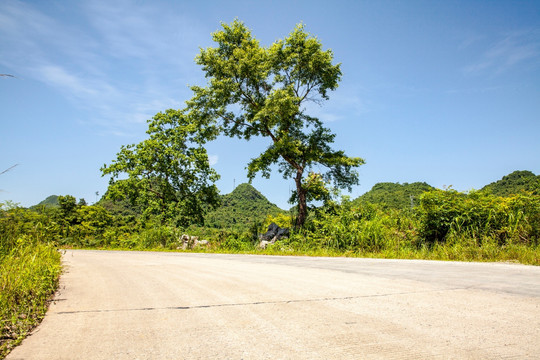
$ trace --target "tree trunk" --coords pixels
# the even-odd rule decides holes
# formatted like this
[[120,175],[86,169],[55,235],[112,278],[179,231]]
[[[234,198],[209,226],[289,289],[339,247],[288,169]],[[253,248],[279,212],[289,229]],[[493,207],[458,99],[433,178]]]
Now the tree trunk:
[[297,174],[295,180],[298,199],[298,216],[296,220],[296,228],[300,228],[304,225],[307,215],[307,211],[306,190],[302,186],[302,175],[303,171],[297,169]]

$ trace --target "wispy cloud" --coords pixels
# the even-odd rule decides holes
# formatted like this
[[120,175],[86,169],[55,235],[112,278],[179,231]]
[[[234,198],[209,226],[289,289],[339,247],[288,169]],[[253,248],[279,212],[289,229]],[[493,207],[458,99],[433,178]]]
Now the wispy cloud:
[[152,59],[157,62],[172,62],[176,65],[184,59],[177,57],[183,52],[196,53],[199,39],[203,32],[196,31],[199,25],[190,19],[177,15],[165,6],[155,6],[151,3],[134,2],[130,0],[117,1],[113,2],[109,1],[93,0],[85,3],[84,8],[88,15],[88,19],[92,26],[100,36],[104,45],[112,56],[123,58],[129,58]]
[[459,50],[463,50],[468,48],[473,45],[485,39],[485,36],[477,34],[478,33],[470,33],[463,35],[460,43],[458,47]]
[[47,65],[43,64],[35,70],[35,74],[48,84],[59,89],[67,95],[72,96],[80,100],[85,100],[90,99],[97,101],[103,98],[114,98],[119,96],[119,92],[109,83],[100,79],[78,76],[62,67],[58,65]]
[[193,59],[204,33],[208,39],[209,30],[201,30],[200,24],[168,10],[169,4],[144,3],[127,0],[113,2],[93,0],[72,3],[68,7],[56,4],[48,8],[41,8],[33,4],[15,0],[2,0],[0,4],[0,64],[19,78],[31,78],[44,83],[61,93],[76,106],[85,111],[80,121],[90,123],[109,133],[120,134],[128,133],[132,123],[142,123],[159,111],[172,107],[180,107],[189,94],[186,84],[195,82],[198,74]]
[[217,164],[219,159],[218,155],[209,155],[208,158],[209,158],[209,162],[210,166],[213,166]]
[[326,123],[336,122],[345,119],[355,118],[360,116],[368,111],[368,106],[365,99],[359,94],[362,92],[357,89],[348,89],[345,91],[342,89],[338,89],[336,93],[330,94],[330,100],[320,104],[314,103],[306,103],[306,112],[308,115],[316,117]]
[[[491,42],[483,51],[476,62],[470,64],[463,69],[466,74],[487,74],[498,75],[506,72],[516,67],[529,63],[536,65],[540,65],[540,29],[535,29],[531,30],[510,32]],[[475,42],[481,39],[477,38]]]

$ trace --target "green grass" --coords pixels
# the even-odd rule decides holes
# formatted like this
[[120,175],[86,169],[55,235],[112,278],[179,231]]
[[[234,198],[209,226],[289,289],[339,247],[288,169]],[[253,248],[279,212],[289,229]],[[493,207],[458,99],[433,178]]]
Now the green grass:
[[506,262],[540,266],[540,247],[534,247],[517,244],[511,244],[503,246],[499,246],[493,243],[485,243],[479,246],[475,244],[474,240],[469,239],[468,241],[450,244],[436,244],[432,246],[411,246],[407,244],[381,249],[376,251],[361,248],[345,250],[322,246],[314,248],[312,244],[302,246],[297,243],[292,246],[284,241],[279,241],[274,245],[264,249],[258,249],[252,242],[230,241],[211,241],[207,247],[199,247],[195,249],[177,250],[175,246],[166,246],[146,247],[138,246],[130,248],[126,247],[84,247],[84,249],[153,251],[174,252],[185,252],[235,254],[294,256],[343,257],[394,259],[407,259],[453,261],[478,262]]
[[8,253],[0,256],[0,359],[4,358],[43,318],[48,307],[49,301],[57,288],[59,276],[61,272],[61,254],[52,246],[38,242],[34,244],[18,245]]

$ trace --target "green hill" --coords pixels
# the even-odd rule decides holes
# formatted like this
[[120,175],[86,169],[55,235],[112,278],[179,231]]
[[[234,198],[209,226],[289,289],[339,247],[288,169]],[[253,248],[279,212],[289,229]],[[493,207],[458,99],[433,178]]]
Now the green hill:
[[510,174],[503,177],[502,179],[485,186],[485,187],[480,190],[487,191],[498,196],[507,196],[525,191],[530,192],[536,195],[540,195],[540,175],[536,175],[530,171],[515,171]]
[[367,202],[381,205],[385,207],[399,209],[406,209],[411,207],[411,203],[416,204],[421,194],[434,189],[433,187],[424,182],[406,183],[401,184],[397,183],[384,182],[375,184],[370,191],[367,192],[356,199],[352,202],[359,204],[363,202]]
[[48,207],[54,207],[58,206],[59,202],[58,201],[58,195],[51,195],[47,197],[47,198],[36,205],[32,206],[32,208],[41,207],[43,206]]
[[244,183],[235,188],[230,194],[222,195],[221,203],[220,207],[208,213],[205,218],[205,224],[210,227],[219,228],[233,228],[244,229],[254,222],[258,223],[262,223],[268,214],[275,215],[286,212],[272,203],[250,184]]

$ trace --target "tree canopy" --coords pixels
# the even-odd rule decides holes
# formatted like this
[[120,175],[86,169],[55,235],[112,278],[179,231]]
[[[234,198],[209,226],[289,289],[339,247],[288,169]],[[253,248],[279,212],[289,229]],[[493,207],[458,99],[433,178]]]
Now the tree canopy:
[[247,168],[250,181],[259,173],[269,179],[273,165],[277,164],[279,172],[286,178],[294,178],[296,189],[290,201],[298,203],[297,226],[303,226],[307,212],[307,201],[312,200],[323,200],[329,196],[328,186],[351,191],[351,186],[358,183],[358,173],[353,169],[365,162],[360,158],[346,156],[344,152],[333,150],[330,145],[334,142],[335,135],[317,118],[307,114],[306,105],[309,101],[318,104],[329,99],[328,92],[336,89],[341,78],[340,64],[333,64],[333,54],[331,50],[323,50],[321,42],[306,32],[302,24],[297,25],[285,39],[278,40],[268,47],[262,47],[242,21],[235,20],[230,24],[222,24],[223,29],[212,34],[216,46],[201,50],[196,61],[202,68],[208,81],[207,87],[193,86],[194,97],[187,103],[186,113],[192,122],[207,128],[215,127],[227,135],[247,140],[258,136],[268,138],[271,142],[266,149],[248,163]]
[[127,199],[147,216],[155,216],[163,222],[172,221],[179,225],[203,222],[206,209],[211,208],[219,202],[218,190],[214,183],[220,176],[210,167],[207,152],[203,145],[205,138],[209,136],[196,124],[189,122],[181,111],[170,109],[153,117],[149,122],[148,134],[149,138],[135,145],[122,146],[117,158],[109,165],[104,165],[101,170],[103,175],[111,175],[107,197],[115,199]]

